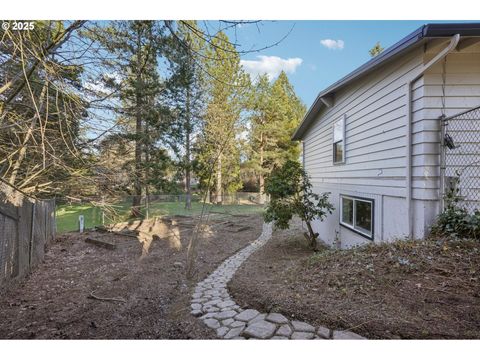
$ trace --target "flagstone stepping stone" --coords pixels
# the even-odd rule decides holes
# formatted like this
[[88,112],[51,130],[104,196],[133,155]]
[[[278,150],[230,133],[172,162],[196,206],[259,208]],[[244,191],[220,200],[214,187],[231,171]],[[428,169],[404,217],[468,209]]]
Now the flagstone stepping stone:
[[305,332],[314,332],[315,330],[315,328],[311,325],[307,323],[299,321],[291,321],[291,325],[292,325],[294,330],[296,331]]
[[[245,327],[237,327],[229,330],[224,336],[225,339],[230,339],[237,338],[242,332],[244,328]],[[243,336],[242,339],[244,339]]]
[[243,333],[244,336],[260,339],[265,339],[269,338],[274,334],[276,327],[275,325],[271,323],[264,320],[261,320],[247,326]]
[[191,313],[193,316],[198,317],[204,314],[203,313],[201,310],[195,309],[196,310],[192,310]]
[[209,327],[209,328],[216,329],[220,327],[220,324],[218,320],[211,318],[204,320],[205,325]]
[[327,339],[331,338],[330,337],[330,329],[327,328],[322,326],[319,326],[317,329],[317,335],[322,338]]
[[239,327],[246,326],[246,323],[242,321],[237,321],[239,320],[235,321],[229,325],[229,326],[233,328],[234,327]]
[[220,302],[222,301],[218,299],[214,299],[216,300],[211,300],[207,302],[206,302],[202,305],[207,306],[215,306]]
[[265,318],[265,320],[278,324],[284,324],[288,323],[288,319],[284,316],[278,313],[269,313]]
[[222,308],[234,306],[237,304],[235,302],[231,300],[226,300],[228,301],[224,301],[217,303],[218,308],[219,307]]
[[315,335],[313,333],[309,332],[294,332],[291,336],[290,338],[293,340],[304,340],[313,339]]
[[235,316],[235,319],[238,320],[247,322],[255,318],[260,313],[256,310],[252,309],[247,309]]
[[223,325],[227,326],[233,323],[234,321],[234,319],[233,318],[229,318],[222,321],[222,323]]
[[200,319],[203,319],[201,320],[205,319],[212,318],[218,313],[214,312],[212,313],[207,313],[200,317]]
[[223,320],[225,319],[235,317],[233,316],[237,315],[237,312],[233,310],[229,310],[227,311],[223,311],[218,313],[213,317],[218,320]]
[[247,323],[251,324],[258,321],[263,320],[265,319],[267,314],[260,314],[258,315]]
[[202,307],[202,305],[197,303],[192,303],[191,306],[192,310],[200,310]]
[[281,325],[277,331],[276,330],[276,335],[280,336],[289,337],[292,333],[292,331],[289,325]]
[[272,226],[264,223],[263,231],[258,239],[226,260],[213,272],[205,279],[197,284],[191,299],[191,314],[202,319],[205,325],[214,330],[219,338],[230,339],[273,339],[277,340],[300,339],[354,339],[364,339],[363,337],[350,331],[333,331],[320,325],[317,329],[311,325],[305,322],[294,320],[290,321],[287,317],[278,313],[261,313],[254,309],[241,309],[230,296],[227,289],[227,284],[244,261],[254,252],[265,244],[271,238]]
[[230,329],[227,327],[221,327],[217,329],[216,330],[217,336],[222,337],[226,335],[229,331]]

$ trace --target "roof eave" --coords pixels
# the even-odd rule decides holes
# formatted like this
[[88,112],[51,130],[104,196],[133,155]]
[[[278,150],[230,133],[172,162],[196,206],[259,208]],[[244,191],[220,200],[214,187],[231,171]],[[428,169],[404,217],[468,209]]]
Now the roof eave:
[[480,36],[480,23],[459,23],[455,24],[449,23],[442,23],[440,24],[427,24],[422,26],[399,41],[374,58],[353,71],[318,94],[313,104],[308,111],[293,135],[291,140],[302,140],[303,136],[313,122],[314,119],[323,106],[322,97],[330,95],[350,82],[367,74],[377,68],[380,64],[384,64],[394,59],[405,52],[410,51],[413,45],[420,45],[423,39],[439,37],[446,37],[458,33],[464,36]]

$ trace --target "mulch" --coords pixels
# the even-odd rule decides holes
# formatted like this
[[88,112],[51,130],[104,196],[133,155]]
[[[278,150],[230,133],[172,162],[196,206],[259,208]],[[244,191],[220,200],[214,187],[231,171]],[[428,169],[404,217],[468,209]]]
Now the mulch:
[[[185,274],[187,244],[193,228],[193,220],[185,216],[154,224],[148,222],[124,226],[129,232],[124,235],[95,232],[59,236],[54,244],[50,246],[43,263],[25,279],[0,292],[0,339],[165,339],[214,338],[215,334],[190,314],[190,297],[193,287],[225,259],[257,238],[261,232],[262,217],[253,215],[242,218],[230,217],[217,222],[198,246],[197,272],[194,280],[187,281]],[[114,248],[103,248],[84,240],[96,237],[102,241],[115,244]],[[143,235],[137,238],[131,235],[131,228]],[[232,228],[236,229],[246,226],[242,231],[232,232]]]
[[229,284],[230,293],[240,305],[253,307],[261,311],[276,311],[288,316],[314,324],[327,326],[334,329],[349,329],[368,338],[387,339],[480,339],[480,240],[452,240],[439,238],[420,241],[401,241],[391,244],[373,245],[347,250],[322,249],[316,253],[311,252],[297,223],[292,230],[275,231],[272,240],[245,262]]

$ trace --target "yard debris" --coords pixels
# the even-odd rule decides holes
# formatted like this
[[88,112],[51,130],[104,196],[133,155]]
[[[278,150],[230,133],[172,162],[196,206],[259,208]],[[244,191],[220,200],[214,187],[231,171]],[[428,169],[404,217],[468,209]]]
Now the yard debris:
[[126,300],[122,298],[114,298],[104,297],[100,297],[94,294],[93,290],[87,297],[87,298],[104,301],[113,301],[122,302],[126,302]]
[[[229,290],[239,305],[265,311],[274,304],[274,310],[284,314],[290,314],[313,325],[323,325],[329,328],[352,330],[368,338],[447,339],[471,339],[480,337],[480,283],[477,275],[480,262],[480,244],[478,240],[437,238],[413,241],[409,240],[386,244],[374,244],[347,250],[327,249],[312,255],[303,239],[300,222],[294,229],[275,232],[271,241],[263,248],[249,258],[250,263],[240,269],[229,284]],[[443,251],[446,245],[449,251]]]
[[102,240],[97,237],[95,238],[91,237],[87,237],[85,240],[86,243],[88,243],[101,247],[111,250],[115,250],[116,249],[116,245],[113,243],[103,240]]
[[[182,247],[176,247],[177,238],[170,237],[170,228],[154,222],[144,221],[139,228],[143,231],[158,234],[159,238],[154,240],[148,254],[140,262],[143,245],[142,241],[112,233],[90,232],[82,234],[74,233],[60,235],[47,251],[45,261],[22,282],[22,286],[6,289],[5,296],[0,297],[0,338],[27,339],[33,331],[36,339],[172,339],[211,338],[215,335],[190,314],[189,301],[193,284],[186,281],[184,269],[174,268],[175,261],[185,264],[186,248],[192,227],[185,228],[184,223],[191,224],[192,219],[185,218],[177,220],[178,238]],[[260,233],[262,218],[255,214],[246,219],[235,219],[239,224],[252,226],[252,230],[239,233],[234,236],[226,228],[218,227],[207,237],[199,239],[197,270],[199,280],[213,271],[220,262],[245,246]],[[85,237],[96,237],[115,243],[117,247],[115,251],[103,250],[85,242]],[[98,298],[122,298],[127,301],[98,300],[88,296],[92,292]],[[97,328],[89,326],[93,320]],[[133,229],[138,223],[129,226]],[[34,304],[36,309],[30,309]]]

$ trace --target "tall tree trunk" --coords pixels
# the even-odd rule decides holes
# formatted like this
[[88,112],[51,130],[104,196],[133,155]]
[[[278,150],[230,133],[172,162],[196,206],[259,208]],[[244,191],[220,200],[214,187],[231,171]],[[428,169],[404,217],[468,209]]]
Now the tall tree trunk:
[[131,217],[140,217],[141,215],[140,209],[142,190],[142,169],[141,165],[142,155],[142,104],[141,73],[141,63],[140,65],[141,51],[140,34],[137,33],[137,54],[136,73],[135,96],[136,103],[135,106],[136,133],[135,144],[135,159],[134,182],[134,193],[131,211]]
[[[149,186],[148,181],[150,178],[150,160],[151,142],[150,138],[149,125],[148,121],[146,121],[145,126],[145,142],[144,146],[145,162],[145,171],[144,169],[145,175],[144,187],[145,197],[145,215],[146,219],[149,219],[149,209],[150,211],[149,204],[150,206],[149,199]],[[149,106],[152,106],[150,97],[148,102]]]
[[259,185],[259,190],[260,194],[259,201],[260,205],[265,203],[265,182],[263,170],[264,153],[263,134],[262,132],[260,135],[260,146],[259,150],[260,158],[260,164]]
[[221,153],[218,157],[217,164],[216,184],[216,203],[218,204],[222,204],[222,155]]
[[185,144],[186,149],[185,162],[185,184],[186,190],[185,209],[191,210],[191,172],[190,149],[190,139],[191,131],[190,108],[190,89],[188,86],[186,97],[186,124],[185,129],[186,133]]

